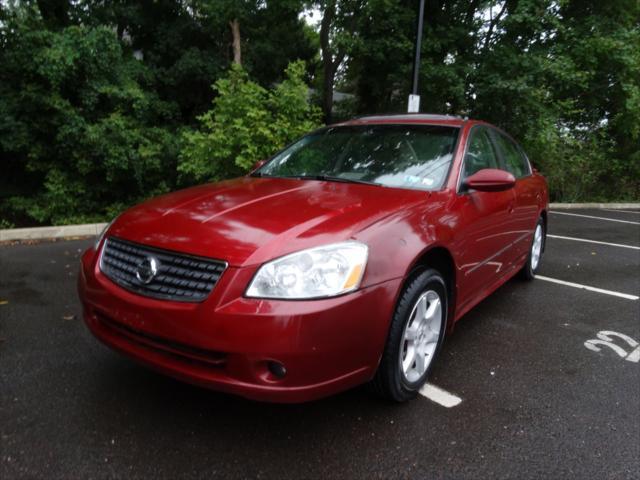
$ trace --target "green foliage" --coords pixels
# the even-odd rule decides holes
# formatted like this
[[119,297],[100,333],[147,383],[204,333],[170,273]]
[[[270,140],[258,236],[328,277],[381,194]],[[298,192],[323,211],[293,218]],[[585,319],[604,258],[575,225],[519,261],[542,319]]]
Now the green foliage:
[[[502,127],[522,143],[534,164],[548,177],[553,199],[559,201],[638,200],[640,195],[640,4],[635,0],[614,0],[607,2],[592,0],[482,0],[471,2],[426,2],[420,83],[422,111],[459,114],[490,121]],[[358,49],[350,60],[346,81],[340,88],[353,91],[358,99],[358,113],[404,111],[409,88],[413,35],[416,15],[415,2],[400,0],[371,0],[360,17]]]
[[626,0],[603,2],[566,1],[559,4],[539,0],[507,4],[507,13],[502,26],[476,75],[477,100],[472,110],[502,126],[520,139],[534,162],[548,177],[553,199],[563,201],[632,200],[640,198],[640,170],[638,154],[640,150],[639,119],[640,111],[634,103],[634,92],[638,92],[640,76],[640,32],[638,25],[640,7]]
[[360,40],[354,47],[349,63],[345,81],[339,86],[341,90],[352,91],[356,96],[356,112],[394,112],[403,111],[406,104],[406,96],[409,91],[415,32],[415,2],[391,0],[371,0],[365,5],[364,10],[359,16],[358,28]]
[[113,32],[104,27],[69,26],[55,31],[47,30],[38,25],[39,18],[26,11],[8,20],[2,34],[0,97],[0,158],[9,188],[3,192],[0,213],[23,223],[66,223],[102,219],[114,204],[129,204],[147,196],[167,190],[171,184],[171,166],[177,154],[175,135],[167,128],[154,126],[162,117],[164,105],[153,93],[144,91],[139,84],[145,68],[124,52]]
[[0,229],[6,229],[15,228],[15,225],[12,223],[4,219],[0,218]]
[[196,131],[187,131],[184,136],[185,145],[181,153],[178,169],[182,174],[184,183],[207,180],[214,180],[244,174],[258,161],[269,157],[289,142],[319,125],[320,111],[307,101],[308,89],[303,80],[304,66],[303,62],[294,62],[287,67],[285,80],[274,88],[269,90],[248,79],[247,73],[239,66],[233,65],[227,77],[218,80],[214,87],[218,94],[213,103],[213,108],[199,117],[201,128]]
[[[5,225],[60,224],[104,220],[144,198],[177,188],[177,166],[182,138],[215,97],[210,84],[226,72],[229,61],[229,33],[224,2],[184,2],[176,0],[102,2],[93,0],[74,2],[16,2],[0,8],[0,194],[0,217]],[[281,81],[290,58],[309,58],[315,55],[312,37],[298,15],[301,1],[289,0],[247,10],[241,27],[248,45],[244,57],[251,73],[264,82]],[[287,138],[295,129],[280,119],[263,151]],[[267,47],[253,46],[254,38],[261,38],[270,30],[277,36]],[[226,159],[212,169],[222,177],[242,170],[228,168]],[[269,102],[281,104],[272,108],[284,115],[287,108],[276,95],[269,95]],[[302,86],[296,82],[295,88],[280,92],[294,102]],[[296,67],[296,81],[302,77],[301,67]],[[244,155],[251,155],[251,148],[247,148]]]
[[[404,112],[410,84],[417,5],[416,0],[284,0],[276,1],[146,0],[62,0],[54,2],[20,1],[2,2],[0,14],[0,226],[102,221],[141,199],[199,181],[237,176],[293,139],[320,124],[304,79],[313,83],[321,93],[329,91],[324,77],[328,73],[335,77],[337,89],[354,95],[333,111],[339,118],[362,113]],[[638,200],[640,196],[640,5],[637,0],[454,0],[426,2],[420,85],[423,111],[467,115],[497,123],[522,143],[533,163],[548,177],[554,201]],[[333,68],[321,68],[320,35],[301,20],[300,12],[311,5],[334,13],[324,45]],[[239,21],[243,69],[231,69],[231,20]]]

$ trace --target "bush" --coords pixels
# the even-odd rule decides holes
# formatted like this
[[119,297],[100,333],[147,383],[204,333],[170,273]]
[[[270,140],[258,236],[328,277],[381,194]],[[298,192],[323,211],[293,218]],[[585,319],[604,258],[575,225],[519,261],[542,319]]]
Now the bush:
[[[148,196],[169,190],[174,185],[177,151],[176,134],[162,125],[163,105],[155,95],[144,91],[139,84],[146,68],[124,50],[112,30],[105,27],[70,26],[56,31],[36,28],[17,17],[9,20],[2,32],[4,43],[0,52],[0,159],[3,171],[0,181],[0,214],[4,224],[61,224],[103,220],[119,209]],[[37,18],[30,17],[29,22],[39,22]]]
[[233,65],[227,77],[218,80],[213,87],[218,94],[213,103],[213,108],[199,117],[200,130],[184,132],[184,146],[180,155],[178,167],[181,183],[186,184],[199,181],[217,180],[244,174],[258,161],[267,158],[296,138],[320,125],[320,110],[308,102],[308,86],[303,82],[304,63],[299,61],[290,64],[286,71],[286,79],[275,88],[267,89],[248,79],[248,74],[238,65]]

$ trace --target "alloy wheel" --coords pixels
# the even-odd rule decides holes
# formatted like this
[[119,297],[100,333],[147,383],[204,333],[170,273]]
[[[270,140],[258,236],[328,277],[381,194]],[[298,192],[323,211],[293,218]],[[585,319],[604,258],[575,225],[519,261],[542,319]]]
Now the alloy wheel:
[[399,362],[404,378],[411,383],[417,382],[427,371],[434,357],[438,345],[443,319],[442,302],[438,293],[433,290],[428,290],[420,295],[413,307],[408,321],[405,327],[402,339]]
[[539,223],[535,228],[534,236],[531,253],[531,270],[534,271],[537,269],[540,259],[542,250],[543,236],[542,231],[542,227]]

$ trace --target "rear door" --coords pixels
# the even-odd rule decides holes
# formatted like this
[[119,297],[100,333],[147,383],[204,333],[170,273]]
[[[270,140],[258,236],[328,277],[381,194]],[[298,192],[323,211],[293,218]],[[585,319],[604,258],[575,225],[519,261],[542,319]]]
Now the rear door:
[[539,187],[533,178],[531,169],[528,159],[522,150],[510,137],[495,129],[490,129],[501,160],[501,168],[513,174],[516,179],[514,208],[512,218],[515,234],[515,242],[513,252],[518,258],[528,253],[534,228],[537,221],[539,198]]
[[462,213],[460,224],[456,229],[457,235],[455,240],[458,257],[459,281],[461,309],[468,303],[475,303],[478,297],[484,297],[487,290],[493,286],[497,280],[507,272],[509,267],[507,259],[511,256],[510,248],[513,241],[512,212],[514,203],[514,189],[498,192],[484,192],[469,190],[464,187],[464,180],[480,170],[488,168],[501,168],[499,158],[487,126],[474,126],[471,131],[459,177],[458,195],[455,208]]

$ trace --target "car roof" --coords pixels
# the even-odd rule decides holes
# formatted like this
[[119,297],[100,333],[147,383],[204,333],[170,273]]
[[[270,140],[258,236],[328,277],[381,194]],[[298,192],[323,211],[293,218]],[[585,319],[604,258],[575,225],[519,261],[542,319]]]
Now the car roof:
[[457,127],[480,125],[494,129],[505,135],[513,141],[520,145],[511,135],[502,129],[494,125],[482,120],[477,120],[455,115],[430,114],[416,113],[403,113],[399,114],[391,114],[369,115],[362,116],[328,126],[369,125],[417,124],[434,125]]
[[396,124],[400,123],[423,124],[430,124],[460,126],[468,122],[479,123],[459,116],[431,114],[418,114],[405,113],[401,114],[373,115],[358,117],[339,124],[340,125],[384,124]]

